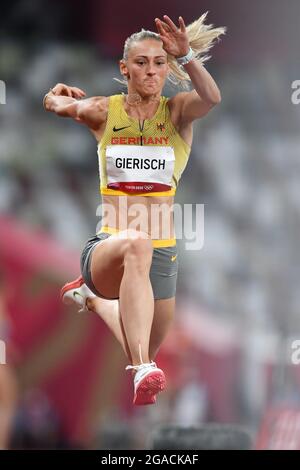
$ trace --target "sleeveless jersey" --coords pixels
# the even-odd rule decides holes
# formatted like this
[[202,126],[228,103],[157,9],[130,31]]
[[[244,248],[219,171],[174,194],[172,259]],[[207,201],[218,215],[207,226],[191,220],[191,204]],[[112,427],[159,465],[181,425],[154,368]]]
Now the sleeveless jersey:
[[175,195],[179,180],[187,164],[190,152],[190,147],[180,136],[171,121],[168,105],[168,98],[161,96],[159,106],[153,118],[144,120],[142,125],[138,120],[128,116],[124,108],[124,94],[110,96],[106,128],[98,147],[100,182],[100,194],[115,195],[171,196]]

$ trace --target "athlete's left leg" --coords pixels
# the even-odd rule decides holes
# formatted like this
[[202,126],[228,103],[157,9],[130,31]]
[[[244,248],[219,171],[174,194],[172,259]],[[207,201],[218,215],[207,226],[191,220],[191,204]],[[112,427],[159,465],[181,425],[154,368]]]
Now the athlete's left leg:
[[154,315],[151,332],[150,338],[149,349],[149,355],[150,361],[154,361],[158,351],[170,328],[172,324],[174,318],[175,308],[175,296],[167,299],[159,299],[155,300],[154,309]]
[[[154,315],[150,337],[149,352],[149,356],[150,360],[154,360],[159,349],[171,326],[174,317],[175,307],[175,297],[167,299],[159,299],[154,301]],[[122,325],[119,309],[119,304],[118,300],[107,300],[97,297],[87,299],[87,305],[88,309],[93,311],[98,314],[107,325],[120,343],[128,358],[130,360],[126,338]]]

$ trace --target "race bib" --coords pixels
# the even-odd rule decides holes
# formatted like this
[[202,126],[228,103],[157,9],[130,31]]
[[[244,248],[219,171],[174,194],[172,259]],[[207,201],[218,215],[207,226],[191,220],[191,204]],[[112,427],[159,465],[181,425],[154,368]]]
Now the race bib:
[[168,146],[149,146],[127,145],[111,145],[106,148],[107,187],[111,189],[120,190],[127,192],[156,192],[167,191],[172,188],[171,183],[174,170],[175,156],[173,148]]

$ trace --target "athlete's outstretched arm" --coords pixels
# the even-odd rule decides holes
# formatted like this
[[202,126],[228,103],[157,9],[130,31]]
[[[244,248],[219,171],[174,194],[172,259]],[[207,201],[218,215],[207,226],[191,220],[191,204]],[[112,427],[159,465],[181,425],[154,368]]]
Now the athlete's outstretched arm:
[[[205,115],[212,107],[221,102],[221,96],[220,91],[215,81],[209,73],[198,60],[194,59],[183,67],[190,77],[195,89],[193,91],[180,93],[173,97],[174,104],[180,108],[181,122],[188,123]],[[186,27],[183,18],[179,16],[179,29],[167,15],[164,15],[164,22],[156,18],[156,23],[157,29],[163,42],[163,46],[167,53],[177,57],[183,57],[189,52],[189,40],[186,31]]]
[[103,103],[108,99],[105,97],[94,97],[83,99],[82,98],[86,95],[84,91],[76,87],[72,87],[59,83],[45,95],[43,102],[44,108],[48,111],[53,112],[59,116],[71,118],[78,122],[84,123],[93,129],[99,128],[105,119]]

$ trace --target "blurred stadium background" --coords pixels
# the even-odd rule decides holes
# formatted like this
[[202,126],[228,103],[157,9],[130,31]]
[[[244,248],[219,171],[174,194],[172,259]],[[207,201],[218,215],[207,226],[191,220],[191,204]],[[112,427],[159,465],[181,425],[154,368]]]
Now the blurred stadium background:
[[[0,365],[0,430],[6,435],[12,421],[8,443],[1,435],[3,448],[146,448],[149,442],[149,431],[163,425],[187,427],[212,423],[241,425],[251,433],[255,448],[300,448],[300,366],[292,363],[292,341],[300,338],[299,235],[300,187],[299,135],[300,107],[291,103],[291,83],[300,78],[299,31],[300,2],[273,0],[182,1],[172,0],[130,3],[123,0],[90,0],[80,1],[21,0],[2,3],[0,19],[0,79],[6,83],[6,104],[0,104],[0,338],[6,343],[6,365]],[[124,369],[126,363],[117,345],[96,315],[80,315],[60,304],[59,291],[62,284],[78,275],[80,250],[99,222],[95,213],[99,202],[96,142],[85,128],[43,111],[42,98],[49,88],[60,81],[84,89],[88,96],[120,93],[123,89],[111,78],[119,76],[118,63],[126,37],[142,28],[154,29],[154,18],[166,14],[175,19],[182,14],[187,24],[208,10],[208,23],[228,27],[228,33],[213,49],[207,67],[221,89],[222,103],[205,118],[195,123],[194,142],[191,156],[176,198],[177,203],[205,203],[205,241],[203,249],[197,252],[185,251],[183,241],[178,241],[180,264],[175,325],[157,360],[168,374],[168,390],[159,398],[157,406],[133,410],[131,383]],[[168,87],[166,95],[177,91]]]

